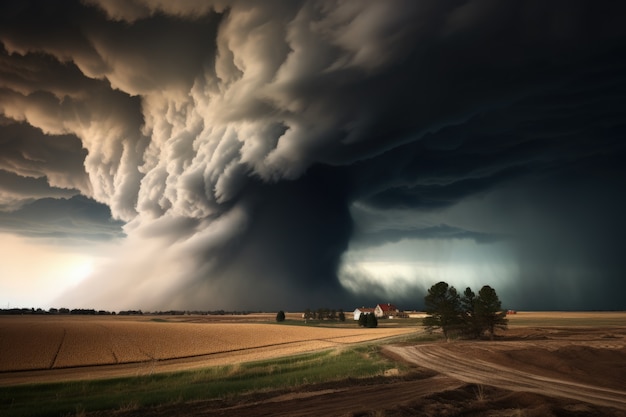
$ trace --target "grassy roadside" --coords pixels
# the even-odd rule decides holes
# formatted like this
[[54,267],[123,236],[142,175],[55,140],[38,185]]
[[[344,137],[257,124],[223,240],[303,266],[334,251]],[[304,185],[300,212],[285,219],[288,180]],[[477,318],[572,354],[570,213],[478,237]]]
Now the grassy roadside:
[[386,369],[403,367],[379,354],[380,346],[373,344],[366,344],[357,346],[263,361],[184,372],[157,374],[139,377],[3,387],[0,393],[0,416],[67,416],[80,415],[88,411],[134,409],[156,405],[173,404],[202,399],[217,399],[232,398],[246,393],[297,387],[309,384],[353,378],[364,378],[383,374]]

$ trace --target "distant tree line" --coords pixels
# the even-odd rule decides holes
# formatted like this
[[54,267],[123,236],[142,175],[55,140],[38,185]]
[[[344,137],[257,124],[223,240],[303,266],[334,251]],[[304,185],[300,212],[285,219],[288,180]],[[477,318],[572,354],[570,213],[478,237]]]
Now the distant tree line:
[[203,311],[195,310],[191,311],[187,310],[174,310],[150,312],[144,312],[141,310],[122,310],[118,312],[113,311],[88,309],[51,308],[47,311],[40,308],[10,308],[8,309],[0,309],[0,315],[117,315],[121,315],[125,316],[134,315],[219,315],[245,315],[255,313],[251,311],[231,311],[219,310]]
[[317,310],[313,310],[309,308],[304,310],[303,318],[306,320],[322,320],[339,321],[344,322],[346,318],[343,309],[339,309],[319,308]]
[[0,315],[114,315],[117,313],[103,310],[87,309],[81,309],[55,308],[51,308],[48,310],[44,310],[40,308],[12,308],[10,309],[0,309]]
[[148,312],[142,314],[161,315],[245,315],[257,313],[261,313],[259,311],[235,310],[233,311],[220,309],[222,310],[176,310],[158,311]]
[[481,338],[486,332],[492,340],[496,329],[506,329],[508,322],[506,318],[506,312],[502,308],[501,303],[494,289],[487,285],[483,286],[476,295],[468,286],[461,296],[454,287],[444,282],[439,282],[431,287],[424,299],[427,316],[422,320],[425,327],[430,331],[441,329],[445,338],[449,339],[452,335],[457,335],[470,338]]

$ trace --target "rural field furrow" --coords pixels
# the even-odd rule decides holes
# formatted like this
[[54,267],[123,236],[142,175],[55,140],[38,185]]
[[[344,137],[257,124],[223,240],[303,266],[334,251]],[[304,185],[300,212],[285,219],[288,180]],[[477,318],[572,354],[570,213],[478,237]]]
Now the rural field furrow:
[[141,333],[142,324],[130,322],[116,323],[104,323],[110,335],[111,348],[114,353],[119,363],[128,363],[150,361],[156,358],[143,347],[149,343],[142,339],[145,335]]
[[54,364],[55,368],[80,366],[86,363],[95,365],[116,364],[115,358],[112,354],[107,336],[97,325],[97,323],[84,323],[76,322],[71,325],[66,327],[67,332]]
[[64,328],[62,337],[55,352],[51,362],[49,368],[52,369],[55,367],[59,353],[61,350],[65,341],[67,334],[67,329]]
[[357,328],[331,328],[295,326],[284,326],[267,323],[223,323],[155,322],[144,319],[85,317],[49,317],[29,318],[25,317],[3,323],[0,345],[3,353],[0,363],[0,372],[39,369],[64,368],[109,365],[129,363],[148,363],[168,361],[173,359],[198,358],[202,360],[217,355],[232,355],[249,352],[281,351],[287,355],[289,351],[300,352],[346,344],[355,343],[414,332],[411,328],[382,328],[365,330]]
[[112,349],[117,359],[118,363],[128,363],[149,361],[154,359],[152,356],[140,348],[137,344],[130,340],[122,338],[120,335],[116,335],[112,340]]
[[116,342],[114,339],[113,333],[103,324],[98,324],[98,326],[101,330],[106,336],[107,340],[108,340],[107,345],[109,347],[111,355],[112,355],[115,361],[115,364],[120,364],[119,359],[116,353]]

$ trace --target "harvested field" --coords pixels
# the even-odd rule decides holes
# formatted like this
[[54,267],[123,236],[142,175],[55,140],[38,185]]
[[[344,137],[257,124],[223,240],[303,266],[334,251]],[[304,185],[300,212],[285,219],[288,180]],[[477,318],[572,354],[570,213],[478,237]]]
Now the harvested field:
[[408,362],[414,366],[410,374],[397,377],[382,377],[368,381],[339,382],[305,387],[286,393],[251,394],[232,402],[200,401],[184,405],[166,406],[120,413],[118,417],[200,415],[206,417],[233,414],[251,416],[346,416],[351,415],[399,417],[419,416],[490,416],[494,417],[527,416],[611,416],[626,417],[626,313],[534,313],[521,313],[510,317],[510,330],[499,333],[495,341],[443,341],[423,343],[401,343],[385,346],[384,351],[394,358]]
[[180,318],[173,322],[153,321],[149,318],[38,316],[20,316],[16,317],[0,317],[0,385],[30,382],[54,381],[89,377],[133,375],[163,371],[169,371],[250,361],[307,352],[395,336],[415,332],[416,328],[388,328],[366,329],[356,327],[346,328],[333,328],[305,326],[288,326],[266,323],[218,322],[183,322]]
[[[626,371],[626,313],[521,312],[510,317],[509,331],[497,333],[496,340],[468,341],[464,340],[411,342],[406,338],[385,346],[382,350],[395,360],[408,362],[409,371],[384,373],[372,378],[336,380],[319,384],[307,384],[277,391],[254,391],[240,396],[115,410],[117,417],[201,415],[205,417],[227,415],[268,416],[319,416],[372,415],[404,417],[416,415],[433,416],[488,415],[494,417],[560,415],[626,417],[626,387],[623,376]],[[180,316],[166,319],[176,322],[166,323],[150,322],[151,318],[75,318],[77,322],[100,324],[114,342],[108,345],[113,353],[133,345],[124,358],[149,358],[141,362],[127,363],[111,364],[0,373],[0,383],[11,384],[33,381],[112,377],[244,362],[256,359],[274,358],[302,352],[341,346],[396,334],[420,334],[420,327],[412,320],[388,322],[378,329],[304,327],[270,324],[272,316],[253,317],[253,322],[242,323],[241,318]],[[160,329],[173,334],[163,340],[185,341],[188,356],[175,359],[159,359],[165,352],[165,346],[149,348],[141,344],[144,336],[156,343],[145,329]],[[219,327],[233,325],[243,333],[236,343],[243,343],[243,347],[228,351],[221,350],[216,346],[229,340],[229,335],[220,336]],[[66,328],[46,325],[35,339],[40,343],[46,336],[56,341],[66,338]],[[196,325],[214,330],[213,337],[202,336],[186,339],[175,329],[197,329]],[[0,350],[6,346],[7,323],[14,321],[0,317]],[[195,339],[214,342],[212,347],[199,347],[190,342]],[[31,330],[39,325],[26,316],[21,323]],[[47,363],[44,357],[23,362],[32,368],[34,364]],[[266,346],[259,342],[272,336],[278,340]],[[110,411],[86,413],[95,417],[110,415]],[[17,332],[17,340],[23,342],[29,338]],[[95,335],[92,344],[107,339]],[[212,352],[192,356],[196,350]],[[25,347],[25,353],[38,351]]]

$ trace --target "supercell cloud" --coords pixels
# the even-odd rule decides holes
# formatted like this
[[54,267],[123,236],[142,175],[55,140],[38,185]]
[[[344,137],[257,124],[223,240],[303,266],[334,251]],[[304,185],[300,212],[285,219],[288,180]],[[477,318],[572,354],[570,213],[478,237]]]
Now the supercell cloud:
[[72,2],[25,1],[2,4],[0,16],[0,229],[4,233],[63,242],[91,241],[108,242],[107,256],[86,279],[53,302],[58,305],[119,309],[300,309],[391,301],[406,308],[420,308],[424,290],[442,278],[458,287],[492,285],[511,309],[622,309],[626,262],[620,250],[625,232],[626,30],[622,21],[626,8],[621,2],[465,1],[189,1],[185,2],[88,0]]

